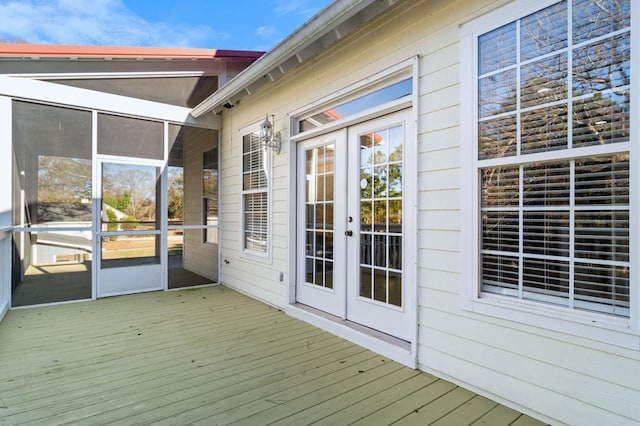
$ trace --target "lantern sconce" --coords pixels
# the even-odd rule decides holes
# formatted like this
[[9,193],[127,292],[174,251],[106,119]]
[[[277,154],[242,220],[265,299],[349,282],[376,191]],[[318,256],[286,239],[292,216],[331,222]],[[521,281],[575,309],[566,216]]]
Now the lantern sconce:
[[264,121],[261,125],[260,130],[260,139],[263,145],[266,147],[273,149],[276,154],[279,154],[281,149],[281,136],[280,132],[274,133],[274,115],[266,115]]

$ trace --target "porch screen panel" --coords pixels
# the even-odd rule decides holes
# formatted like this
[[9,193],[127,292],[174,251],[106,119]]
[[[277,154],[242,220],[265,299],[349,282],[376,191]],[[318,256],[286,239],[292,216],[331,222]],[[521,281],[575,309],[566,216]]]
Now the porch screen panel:
[[142,158],[160,160],[164,160],[164,150],[163,123],[159,122],[128,117],[118,116],[101,113],[98,116],[98,154]]
[[168,242],[168,287],[175,288],[207,284],[218,281],[218,213],[217,209],[218,193],[218,130],[169,124],[168,190],[167,194]]
[[[64,223],[68,226],[91,226],[92,214],[92,202],[91,129],[91,112],[19,101],[13,101],[13,144],[15,176],[14,205],[13,225],[17,226],[53,223]],[[24,199],[20,201],[20,190],[24,191]]]
[[[630,157],[628,152],[630,129],[630,2],[626,0],[607,1],[576,0],[561,2],[483,35],[478,38],[478,159],[481,202],[480,286],[483,292],[625,317],[629,317],[629,215]],[[566,24],[572,15],[571,29]]]
[[19,230],[14,231],[12,241],[12,306],[24,306],[92,298],[91,265],[93,253],[92,210],[92,179],[91,144],[92,114],[88,111],[58,106],[46,105],[22,101],[12,101],[13,125],[13,155],[12,222]]

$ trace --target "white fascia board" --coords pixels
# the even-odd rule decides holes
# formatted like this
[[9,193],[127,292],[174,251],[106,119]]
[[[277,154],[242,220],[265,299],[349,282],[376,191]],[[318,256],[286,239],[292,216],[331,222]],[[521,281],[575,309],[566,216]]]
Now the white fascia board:
[[18,77],[42,80],[55,80],[78,79],[111,79],[146,78],[173,77],[190,77],[215,76],[219,73],[199,71],[180,71],[176,72],[154,71],[152,72],[75,72],[53,73],[23,73],[3,74],[8,77]]
[[[193,109],[192,114],[196,118],[212,110],[215,111],[226,103],[233,103],[247,88],[260,80],[271,81],[274,77],[268,73],[278,67],[306,48],[326,34],[334,30],[350,18],[374,3],[380,3],[379,0],[336,0],[272,49],[248,67],[209,97],[203,101]],[[386,0],[382,9],[393,5],[398,0]]]
[[163,120],[180,123],[187,123],[215,128],[219,128],[218,121],[212,114],[204,118],[196,120],[190,114],[191,108],[182,107],[102,92],[24,78],[0,76],[0,96],[36,101],[92,110],[96,110],[159,120]]

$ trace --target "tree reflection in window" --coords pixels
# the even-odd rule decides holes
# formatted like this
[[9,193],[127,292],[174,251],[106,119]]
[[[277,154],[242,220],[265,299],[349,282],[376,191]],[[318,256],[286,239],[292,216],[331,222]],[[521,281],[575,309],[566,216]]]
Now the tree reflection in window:
[[402,306],[402,241],[403,175],[403,126],[395,126],[386,129],[361,135],[359,139],[360,145],[360,240],[361,245],[360,260],[361,267],[360,276],[361,283],[360,296],[396,306]]

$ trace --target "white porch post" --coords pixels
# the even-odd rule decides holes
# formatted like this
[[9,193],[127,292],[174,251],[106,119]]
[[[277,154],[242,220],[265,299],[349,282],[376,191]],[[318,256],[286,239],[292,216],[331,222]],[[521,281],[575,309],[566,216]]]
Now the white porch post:
[[11,282],[11,226],[12,196],[11,198],[12,180],[12,117],[11,98],[0,96],[0,182],[3,182],[0,186],[0,320],[4,317],[10,306]]

